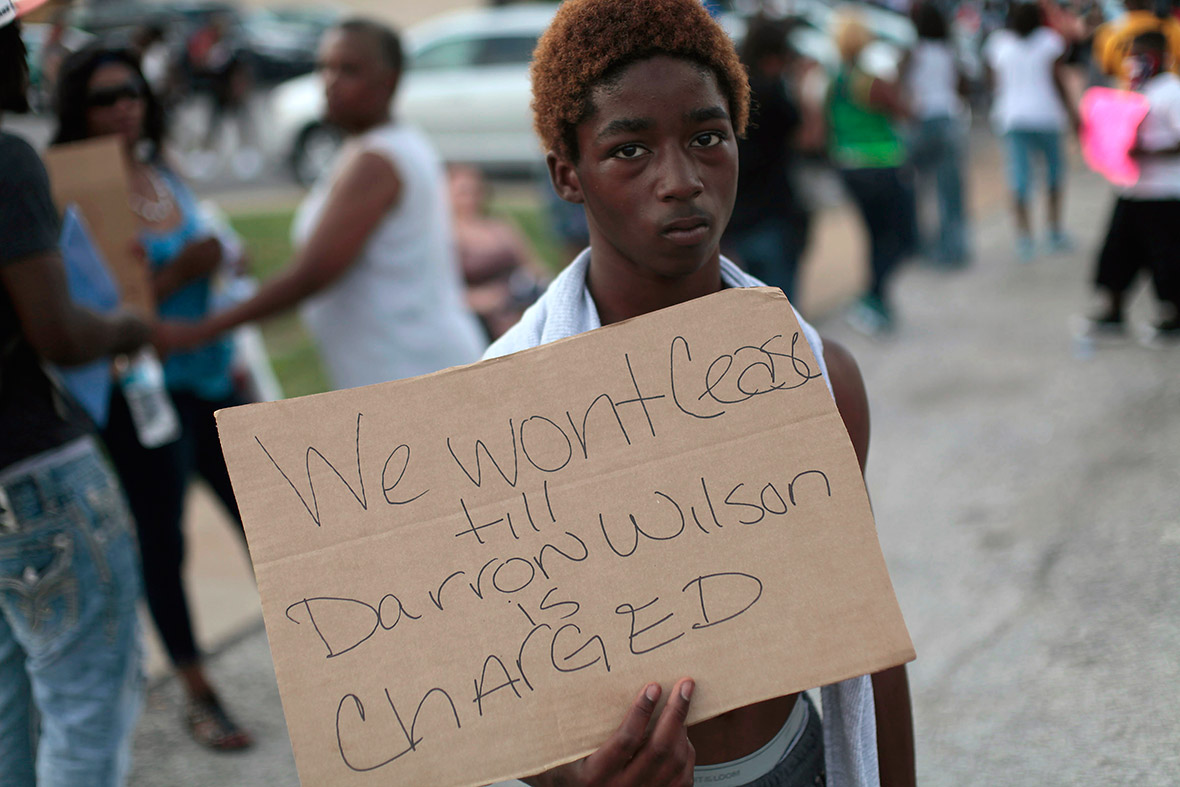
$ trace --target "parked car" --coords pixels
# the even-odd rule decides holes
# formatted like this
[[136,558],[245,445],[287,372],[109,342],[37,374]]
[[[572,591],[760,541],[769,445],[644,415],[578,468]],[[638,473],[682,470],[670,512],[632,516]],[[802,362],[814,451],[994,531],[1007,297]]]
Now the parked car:
[[[420,127],[431,137],[444,159],[501,171],[524,171],[540,165],[544,158],[532,128],[531,93],[528,68],[537,40],[556,12],[557,4],[528,4],[457,12],[429,20],[405,31],[406,69],[396,98],[395,115]],[[319,74],[311,74],[280,84],[271,94],[271,121],[276,149],[288,155],[292,171],[299,183],[311,183],[327,168],[339,144],[339,135],[322,121],[324,98]]]

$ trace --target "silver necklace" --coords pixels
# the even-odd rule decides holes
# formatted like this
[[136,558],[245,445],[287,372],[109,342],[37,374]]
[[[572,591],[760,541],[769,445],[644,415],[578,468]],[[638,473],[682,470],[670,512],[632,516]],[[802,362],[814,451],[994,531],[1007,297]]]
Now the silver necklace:
[[156,196],[155,200],[150,200],[139,194],[131,193],[129,199],[131,210],[146,221],[153,224],[160,223],[172,212],[172,197],[171,190],[155,171],[154,167],[149,166],[144,172]]

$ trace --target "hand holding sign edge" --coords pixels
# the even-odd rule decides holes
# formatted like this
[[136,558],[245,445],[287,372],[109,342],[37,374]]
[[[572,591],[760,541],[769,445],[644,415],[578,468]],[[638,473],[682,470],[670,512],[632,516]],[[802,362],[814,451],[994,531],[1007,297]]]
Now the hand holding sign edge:
[[650,735],[647,731],[662,691],[658,683],[648,684],[638,695],[618,728],[596,751],[584,758],[524,780],[535,787],[587,787],[591,785],[606,787],[692,787],[695,752],[688,738],[686,722],[695,682],[690,678],[683,678],[676,683],[667,704],[660,714]]

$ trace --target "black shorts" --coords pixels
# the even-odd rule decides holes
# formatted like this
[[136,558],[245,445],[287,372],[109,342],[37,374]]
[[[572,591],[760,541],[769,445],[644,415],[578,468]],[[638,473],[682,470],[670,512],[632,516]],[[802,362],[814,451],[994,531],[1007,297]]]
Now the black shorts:
[[1161,301],[1180,304],[1180,199],[1143,200],[1120,197],[1115,205],[1108,232],[1099,257],[1095,284],[1112,292],[1123,293],[1131,286],[1140,270],[1147,269],[1151,273],[1156,292]]

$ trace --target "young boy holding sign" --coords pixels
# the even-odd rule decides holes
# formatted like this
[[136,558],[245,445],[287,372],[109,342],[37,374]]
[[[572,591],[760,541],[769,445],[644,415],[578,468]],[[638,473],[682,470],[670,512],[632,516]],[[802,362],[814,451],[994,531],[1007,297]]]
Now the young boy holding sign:
[[[489,357],[511,353],[731,288],[762,285],[720,256],[719,243],[733,207],[737,183],[737,136],[745,132],[750,89],[731,42],[697,0],[567,0],[537,47],[532,70],[536,128],[546,149],[551,182],[561,199],[585,206],[591,245],[555,280],[543,298],[488,353]],[[904,666],[823,688],[823,723],[805,695],[798,694],[751,705],[690,727],[684,725],[695,683],[687,677],[671,688],[667,705],[647,733],[663,687],[653,683],[643,688],[615,734],[589,757],[527,780],[537,785],[813,785],[913,784],[914,779],[911,710]],[[866,395],[856,363],[843,347],[823,340],[800,318],[800,326],[823,370],[863,468],[867,453],[869,429]]]

